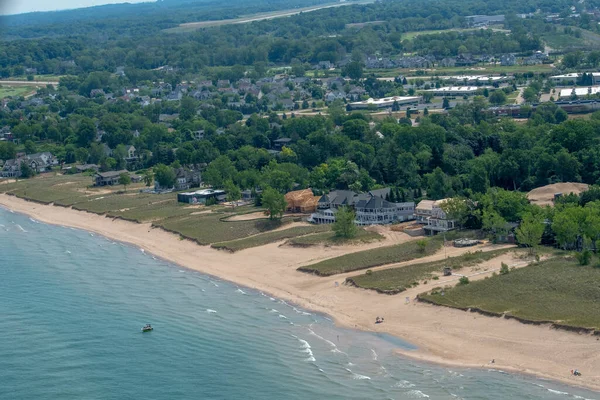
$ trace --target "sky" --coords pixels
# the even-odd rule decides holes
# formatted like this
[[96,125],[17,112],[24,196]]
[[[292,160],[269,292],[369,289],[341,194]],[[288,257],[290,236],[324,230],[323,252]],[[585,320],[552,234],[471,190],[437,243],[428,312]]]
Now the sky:
[[123,2],[133,3],[137,3],[149,0],[0,0],[0,14],[17,14],[38,11],[50,11],[88,7],[106,4],[125,3]]

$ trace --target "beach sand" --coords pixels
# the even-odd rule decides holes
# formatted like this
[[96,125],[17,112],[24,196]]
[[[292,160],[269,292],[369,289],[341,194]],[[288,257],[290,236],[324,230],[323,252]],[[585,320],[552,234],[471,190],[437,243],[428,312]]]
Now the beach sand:
[[[276,243],[231,254],[196,244],[160,229],[151,228],[150,224],[138,224],[65,208],[38,204],[0,193],[0,205],[43,222],[83,229],[134,245],[157,256],[185,267],[253,288],[297,304],[305,308],[328,314],[341,326],[369,331],[384,332],[397,336],[417,346],[418,350],[413,351],[397,350],[403,356],[429,362],[465,367],[487,368],[534,375],[600,391],[600,342],[597,337],[551,329],[546,326],[525,325],[514,320],[507,320],[414,302],[416,295],[446,282],[447,278],[411,289],[398,295],[390,296],[343,285],[345,277],[365,273],[361,271],[328,277],[319,277],[298,272],[296,267],[350,252],[413,239],[397,231],[384,242],[355,246],[295,248]],[[508,253],[476,267],[477,278],[482,278],[499,267],[501,261],[518,266],[523,265]],[[448,248],[448,256],[456,256],[474,248]],[[432,256],[421,258],[419,263],[444,258],[444,250]],[[584,374],[580,377],[570,376],[570,369],[577,369]],[[385,323],[374,325],[376,315],[385,317]],[[484,251],[500,248],[499,246],[485,245],[479,248]],[[404,303],[407,296],[411,299],[409,304]]]

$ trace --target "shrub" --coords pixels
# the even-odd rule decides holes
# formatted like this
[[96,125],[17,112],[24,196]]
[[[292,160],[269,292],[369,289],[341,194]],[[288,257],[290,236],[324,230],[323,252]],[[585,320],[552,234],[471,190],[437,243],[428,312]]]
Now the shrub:
[[422,253],[424,253],[427,246],[427,242],[425,239],[421,239],[417,241],[416,244],[418,247],[418,251]]
[[467,278],[469,277],[464,276],[459,279],[459,284],[464,285],[466,285],[470,283],[469,279]]
[[373,271],[372,273],[372,270],[368,269],[370,270],[367,270],[365,274],[368,275],[372,275]]
[[508,265],[502,261],[500,271],[500,275],[505,275],[509,273],[510,271]]
[[591,261],[591,257],[592,255],[590,251],[586,249],[579,253],[575,253],[577,254],[575,255],[577,260],[581,266],[589,265]]

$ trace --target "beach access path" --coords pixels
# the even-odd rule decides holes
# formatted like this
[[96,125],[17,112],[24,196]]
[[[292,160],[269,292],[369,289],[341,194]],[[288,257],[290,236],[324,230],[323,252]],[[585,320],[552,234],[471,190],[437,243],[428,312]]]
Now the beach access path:
[[[381,245],[381,243],[355,246],[296,248],[275,243],[234,253],[219,251],[190,241],[147,224],[138,224],[75,210],[30,202],[0,193],[0,205],[43,222],[83,229],[120,241],[132,244],[168,261],[285,299],[305,308],[330,315],[341,326],[368,331],[385,332],[399,337],[417,346],[417,351],[397,350],[404,356],[425,361],[464,367],[490,368],[512,372],[530,374],[600,391],[600,342],[597,337],[551,329],[545,326],[533,326],[498,318],[415,302],[413,297],[429,288],[421,285],[397,295],[386,295],[341,284],[346,277],[363,273],[359,271],[353,273],[323,277],[297,272],[296,268],[328,258]],[[510,259],[511,252],[478,265],[476,270],[459,272],[466,275],[477,274],[477,280],[486,276],[481,271],[493,272],[503,260],[509,264],[518,264],[518,260]],[[386,245],[408,240],[408,235],[398,233],[386,239]],[[444,258],[444,249],[432,256],[421,258],[420,263]],[[452,255],[459,255],[474,248],[452,249]],[[580,377],[570,376],[570,370],[576,368],[584,374]],[[494,250],[499,246],[485,245],[478,249],[483,251]],[[383,316],[386,323],[375,325],[375,316]]]

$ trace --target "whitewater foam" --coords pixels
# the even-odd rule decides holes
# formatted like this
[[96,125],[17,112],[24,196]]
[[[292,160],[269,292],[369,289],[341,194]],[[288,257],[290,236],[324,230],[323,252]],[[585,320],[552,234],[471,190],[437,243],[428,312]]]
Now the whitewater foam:
[[211,313],[217,313],[217,311],[210,309],[206,309],[206,312]]
[[293,336],[302,344],[302,348],[301,352],[308,354],[309,356],[305,361],[313,362],[317,361],[316,360],[313,353],[312,348],[309,342],[294,335],[291,336]]
[[414,398],[429,398],[430,396],[426,394],[419,390],[412,390],[406,393],[406,394]]
[[369,376],[358,374],[347,368],[345,368],[345,370],[352,374],[354,380],[371,380],[371,378]]
[[391,387],[398,388],[410,388],[415,387],[415,384],[412,383],[406,380],[402,380],[402,381],[397,382]]
[[241,289],[238,288],[236,291],[236,292],[241,294],[246,295],[246,292],[245,292]]

